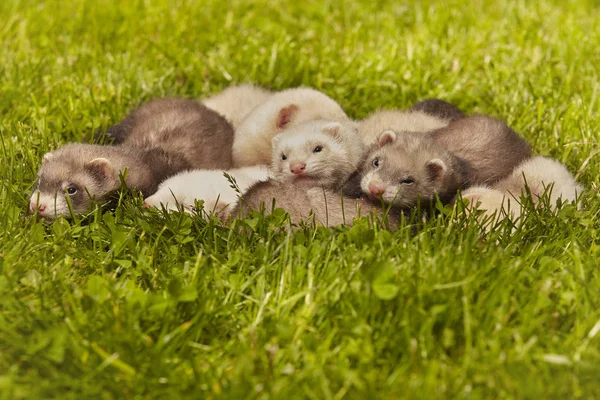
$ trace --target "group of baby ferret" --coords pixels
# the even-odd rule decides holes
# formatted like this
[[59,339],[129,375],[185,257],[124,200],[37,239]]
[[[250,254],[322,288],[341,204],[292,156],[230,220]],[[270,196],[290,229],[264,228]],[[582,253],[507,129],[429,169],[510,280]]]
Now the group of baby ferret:
[[145,206],[196,212],[197,201],[204,201],[204,210],[225,219],[246,216],[250,210],[270,209],[273,204],[286,210],[294,222],[310,219],[326,226],[349,224],[360,215],[386,215],[392,219],[414,208],[438,200],[451,204],[460,190],[462,198],[490,215],[517,217],[520,211],[519,200],[522,194],[531,193],[534,202],[549,191],[551,208],[561,201],[574,201],[582,190],[565,166],[551,158],[532,157],[529,144],[503,121],[486,115],[466,115],[454,105],[438,99],[422,100],[407,110],[380,110],[360,121],[352,120],[332,98],[314,89],[302,87],[275,92],[249,84],[229,87],[219,94],[200,101],[178,98],[157,99],[142,105],[101,134],[110,138],[108,145],[71,143],[44,155],[30,203],[30,210],[46,218],[86,213],[92,206],[110,203],[123,184],[144,194]]

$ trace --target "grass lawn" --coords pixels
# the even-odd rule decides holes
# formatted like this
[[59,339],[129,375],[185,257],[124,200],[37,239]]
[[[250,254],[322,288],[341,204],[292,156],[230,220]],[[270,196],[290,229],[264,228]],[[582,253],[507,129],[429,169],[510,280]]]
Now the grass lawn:
[[[156,0],[112,1],[2,0],[0,12],[0,399],[240,398],[315,399],[418,398],[600,398],[600,200],[597,189],[600,176],[600,11],[596,1],[397,2]],[[133,107],[152,98],[167,95],[203,97],[233,84],[250,81],[276,90],[303,85],[313,86],[336,99],[351,116],[359,119],[378,108],[405,108],[424,97],[440,97],[471,113],[482,112],[504,119],[532,143],[535,154],[551,156],[565,163],[587,189],[581,212],[569,205],[554,213],[533,209],[516,228],[507,220],[485,237],[475,220],[447,207],[439,216],[415,228],[406,223],[393,234],[364,219],[352,228],[304,228],[290,234],[277,228],[285,224],[282,214],[233,224],[254,227],[250,236],[214,221],[142,209],[139,198],[126,197],[115,212],[96,212],[86,218],[45,223],[26,215],[28,200],[42,154],[70,141],[88,140],[94,130],[114,124]]]

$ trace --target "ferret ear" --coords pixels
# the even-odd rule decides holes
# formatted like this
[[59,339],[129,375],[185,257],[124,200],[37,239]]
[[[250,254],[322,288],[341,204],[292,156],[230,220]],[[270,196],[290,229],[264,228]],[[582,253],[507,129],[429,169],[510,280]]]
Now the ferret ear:
[[333,136],[337,138],[340,134],[340,131],[342,127],[340,123],[336,122],[332,122],[327,124],[322,128],[323,132],[324,132]]
[[45,163],[52,159],[55,156],[50,152],[48,153],[47,153],[43,156],[42,163]]
[[100,181],[110,180],[114,180],[115,176],[113,167],[110,163],[110,161],[104,158],[95,158],[84,165],[85,170],[89,172],[94,178]]
[[430,160],[426,164],[426,170],[429,177],[432,181],[438,183],[443,180],[447,170],[446,164],[440,159],[435,159]]
[[276,122],[276,126],[278,130],[283,130],[292,120],[294,116],[298,110],[298,106],[292,104],[280,109]]
[[379,137],[378,142],[377,142],[379,147],[382,147],[386,145],[394,143],[396,139],[396,134],[394,131],[390,130],[385,130]]

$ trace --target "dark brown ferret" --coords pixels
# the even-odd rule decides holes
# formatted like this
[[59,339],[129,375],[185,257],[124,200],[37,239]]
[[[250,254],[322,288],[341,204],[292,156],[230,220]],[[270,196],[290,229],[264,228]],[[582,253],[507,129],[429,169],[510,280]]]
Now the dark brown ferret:
[[392,229],[398,226],[400,215],[398,210],[393,209],[385,210],[377,203],[372,202],[367,199],[358,199],[343,197],[338,193],[325,189],[312,186],[306,186],[297,184],[281,183],[271,180],[264,182],[260,182],[251,187],[238,202],[231,214],[232,218],[245,217],[252,210],[259,211],[263,208],[267,213],[272,211],[273,201],[276,208],[282,208],[289,213],[292,223],[296,224],[302,221],[309,222],[313,221],[318,225],[329,226],[352,225],[355,218],[372,214],[381,220],[385,214],[389,225]]
[[231,165],[233,131],[229,123],[217,113],[194,101],[181,99],[167,99],[153,101],[136,109],[118,125],[126,134],[120,145],[112,146],[77,144],[69,144],[45,155],[39,172],[36,186],[29,207],[43,217],[52,218],[62,215],[69,215],[69,201],[75,214],[84,213],[94,203],[106,203],[120,186],[119,175],[126,172],[126,183],[129,188],[139,190],[146,196],[152,195],[163,180],[182,171],[193,169],[229,169]]

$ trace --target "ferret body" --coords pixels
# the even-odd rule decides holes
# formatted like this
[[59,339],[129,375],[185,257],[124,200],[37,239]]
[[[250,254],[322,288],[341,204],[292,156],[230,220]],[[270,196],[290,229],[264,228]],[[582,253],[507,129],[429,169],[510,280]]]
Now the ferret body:
[[273,92],[263,88],[249,84],[241,84],[243,85],[232,86],[227,88],[220,93],[203,100],[202,103],[207,107],[215,111],[226,118],[232,125],[234,129],[237,129],[241,122],[248,116],[251,111],[271,97]]
[[244,119],[236,130],[233,146],[233,163],[236,167],[267,164],[271,161],[272,153],[272,138],[285,129],[306,121],[320,119],[335,121],[348,121],[348,117],[343,110],[333,99],[318,91],[308,88],[297,88],[285,90],[274,94],[263,103],[257,107]]
[[372,146],[376,144],[381,134],[386,131],[391,130],[397,132],[429,132],[446,126],[451,122],[451,118],[442,118],[429,114],[424,111],[418,109],[410,111],[390,110],[380,111],[372,114],[365,119],[359,122],[358,132],[367,146]]
[[564,202],[574,202],[584,189],[575,180],[564,165],[553,159],[538,156],[525,161],[515,168],[509,176],[491,186],[478,186],[469,188],[462,193],[462,197],[481,210],[485,210],[488,215],[496,213],[497,217],[503,215],[510,215],[514,218],[519,216],[521,211],[520,196],[526,194],[526,186],[529,190],[534,203],[538,203],[541,197],[547,192],[549,196],[549,206],[551,210],[555,209],[560,198]]
[[381,134],[377,144],[367,155],[361,171],[361,177],[360,186],[363,192],[373,199],[382,199],[386,203],[402,209],[410,209],[419,203],[426,204],[435,199],[436,195],[443,201],[448,201],[455,195],[457,190],[463,186],[467,178],[465,167],[461,160],[434,142],[431,138],[420,133],[397,133],[388,130]]
[[[439,101],[433,99],[413,106],[418,110],[409,112],[397,111],[385,111],[376,113],[361,122],[359,128],[359,133],[367,145],[374,145],[384,131],[389,130],[397,133],[408,132],[421,132],[432,137],[434,142],[448,151],[463,161],[468,169],[468,185],[492,184],[505,177],[519,164],[531,156],[531,150],[529,144],[503,121],[485,115],[461,116],[460,110],[453,112],[450,104],[440,105]],[[427,112],[436,113],[437,117],[427,114]],[[447,116],[446,120],[440,116]]]
[[435,142],[465,162],[469,170],[468,185],[492,184],[506,177],[520,164],[531,156],[531,148],[525,140],[502,121],[485,115],[474,115],[455,120],[445,127],[441,128],[429,133]]
[[117,125],[120,130],[128,132],[121,144],[144,149],[160,148],[168,153],[181,154],[192,168],[196,169],[209,168],[217,168],[228,169],[232,167],[232,159],[233,129],[226,119],[214,111],[194,100],[174,98],[168,98],[151,101],[134,110]]
[[337,193],[326,189],[299,184],[280,183],[273,180],[258,183],[251,187],[239,201],[236,207],[232,211],[230,215],[234,218],[247,216],[251,210],[259,211],[264,207],[266,213],[270,212],[274,201],[276,208],[283,208],[289,213],[292,223],[297,223],[301,221],[310,222],[314,219],[316,224],[326,226],[352,225],[354,219],[374,213],[379,218],[386,214],[391,228],[396,228],[400,217],[399,211],[393,209],[384,211],[380,205],[364,199],[356,199],[344,197]]
[[139,190],[146,196],[152,194],[163,180],[179,172],[190,169],[211,168],[229,169],[231,165],[231,148],[233,137],[233,129],[227,121],[215,112],[192,100],[176,99],[164,99],[150,102],[133,111],[118,125],[117,131],[121,133],[121,144],[113,146],[70,144],[46,155],[38,174],[38,181],[31,199],[30,208],[45,217],[52,218],[70,213],[66,206],[68,197],[73,205],[73,211],[77,214],[86,211],[91,203],[104,203],[120,187],[119,174],[128,169],[126,183],[129,188]]
[[111,202],[111,195],[121,187],[120,175],[126,172],[125,183],[129,188],[136,189],[147,195],[155,192],[159,182],[189,166],[182,156],[172,156],[159,149],[147,150],[124,146],[107,146],[73,143],[64,146],[55,151],[45,155],[39,172],[36,186],[30,200],[30,211],[37,211],[40,216],[51,218],[70,214],[67,198],[70,200],[74,214],[80,214],[87,211],[93,203],[101,204]]
[[189,212],[194,211],[195,200],[204,200],[204,209],[207,213],[214,212],[222,218],[227,217],[231,209],[236,204],[239,194],[231,185],[224,172],[235,178],[236,183],[242,195],[248,188],[254,184],[268,179],[268,166],[252,166],[225,171],[219,170],[193,170],[180,173],[161,183],[156,193],[145,199],[145,205],[159,208],[163,206],[169,210],[178,210],[178,205],[182,206],[184,211]]
[[306,182],[312,185],[326,188],[334,191],[340,188],[360,166],[364,157],[366,149],[361,139],[358,135],[355,122],[335,122],[323,120],[314,120],[292,126],[281,133],[273,137],[272,142],[273,151],[271,165],[271,172],[273,179],[282,182]]

